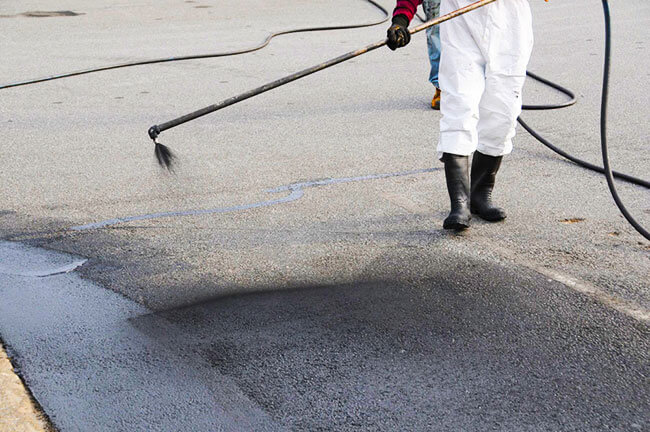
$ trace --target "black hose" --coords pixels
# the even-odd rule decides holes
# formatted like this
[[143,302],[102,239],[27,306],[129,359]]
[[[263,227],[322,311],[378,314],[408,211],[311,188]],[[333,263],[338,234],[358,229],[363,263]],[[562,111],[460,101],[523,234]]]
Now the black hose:
[[[604,168],[573,156],[565,151],[554,145],[531,127],[520,117],[517,120],[523,128],[541,143],[548,148],[558,154],[584,168],[604,174],[605,170]],[[527,71],[527,75],[533,79],[559,91],[569,97],[568,101],[556,104],[532,105],[523,105],[522,110],[550,110],[564,108],[574,105],[577,101],[575,94],[570,90],[558,84],[548,80],[532,72]],[[623,173],[612,171],[614,176],[623,180],[646,188],[650,188],[650,181],[642,179]]]
[[601,148],[605,174],[610,191],[617,206],[628,222],[643,236],[650,241],[650,233],[630,214],[619,196],[614,183],[613,174],[610,165],[607,142],[607,115],[609,84],[611,49],[611,24],[608,0],[602,0],[605,24],[605,47],[603,79],[601,102],[601,113],[600,126]]
[[115,69],[145,65],[179,61],[212,58],[223,57],[250,53],[264,48],[277,36],[297,33],[310,32],[354,29],[375,26],[385,22],[390,18],[390,13],[382,6],[377,3],[373,0],[364,0],[379,10],[384,16],[382,19],[368,23],[337,26],[311,27],[293,29],[275,32],[268,35],[263,42],[255,46],[238,50],[223,52],[161,58],[135,61],[86,69],[22,81],[0,85],[0,90],[71,77]]
[[546,104],[536,105],[524,104],[522,107],[523,110],[551,110],[565,108],[574,105],[577,101],[575,94],[571,90],[527,70],[526,75],[535,80],[564,94],[568,96],[569,100],[565,102],[556,104]]
[[[584,168],[604,174],[606,178],[612,196],[618,208],[626,219],[643,237],[650,240],[650,234],[629,212],[623,203],[615,187],[614,177],[650,189],[650,182],[627,174],[612,171],[608,155],[607,134],[606,136],[608,99],[611,53],[611,21],[608,0],[602,0],[605,24],[605,49],[603,79],[600,114],[600,131],[601,149],[604,168],[576,157],[559,148],[543,137],[519,117],[518,121],[522,127],[541,143],[556,153]],[[575,94],[570,90],[531,72],[527,71],[527,75],[535,80],[555,89],[568,96],[570,100],[559,104],[537,105],[523,105],[522,110],[550,110],[568,107],[576,103]]]

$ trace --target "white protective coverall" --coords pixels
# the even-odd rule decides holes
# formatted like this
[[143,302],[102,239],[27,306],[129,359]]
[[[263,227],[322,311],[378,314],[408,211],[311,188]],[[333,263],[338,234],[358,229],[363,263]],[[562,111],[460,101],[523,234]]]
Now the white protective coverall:
[[[490,156],[501,156],[511,152],[517,117],[521,113],[523,87],[526,69],[532,50],[533,42],[532,19],[528,0],[498,0],[493,3],[441,24],[441,39],[442,53],[439,76],[440,87],[442,91],[440,131],[440,139],[438,147],[438,159],[445,153],[460,155],[469,155],[476,150]],[[442,0],[441,15],[471,4],[476,0]]]

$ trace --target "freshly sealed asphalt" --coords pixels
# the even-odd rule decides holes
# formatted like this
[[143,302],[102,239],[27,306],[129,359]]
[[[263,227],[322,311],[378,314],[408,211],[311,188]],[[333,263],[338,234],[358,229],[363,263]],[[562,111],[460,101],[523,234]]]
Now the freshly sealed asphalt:
[[[476,221],[469,232],[457,236],[440,230],[448,206],[441,165],[434,160],[438,115],[427,107],[431,96],[423,36],[401,51],[380,50],[162,134],[161,138],[181,159],[174,176],[156,168],[146,128],[379,39],[386,29],[374,28],[282,36],[260,52],[241,56],[126,69],[0,91],[0,161],[0,311],[0,336],[35,398],[60,430],[646,430],[649,397],[650,246],[618,214],[601,175],[582,170],[550,153],[522,131],[498,178],[496,198],[509,210],[509,219],[497,225]],[[270,31],[296,27],[367,22],[379,14],[365,2],[321,1],[305,2],[255,1],[246,7],[207,1],[142,3],[69,1],[57,8],[79,13],[37,19],[24,12],[51,10],[49,1],[5,2],[0,7],[1,50],[0,82],[144,58],[228,50],[256,44]],[[523,114],[528,121],[571,153],[598,162],[598,107],[603,39],[600,2],[579,0],[571,2],[532,2],[537,42],[530,69],[577,91],[579,104],[564,111]],[[641,0],[612,3],[614,41],[610,128],[613,167],[647,179],[650,156],[646,89],[650,57],[646,54],[650,6]],[[621,183],[621,195],[640,222],[650,226],[649,191]],[[562,97],[531,83],[524,89],[527,104]]]
[[[486,264],[470,258],[452,263],[455,253],[443,252],[428,256],[426,251],[415,249],[396,253],[388,250],[376,260],[383,268],[399,267],[405,259],[420,267],[418,277],[387,278],[372,268],[357,283],[326,286],[304,286],[221,298],[167,311],[151,312],[140,305],[70,273],[39,277],[13,275],[11,268],[0,267],[0,329],[29,387],[60,430],[536,430],[642,430],[647,428],[649,345],[646,325],[610,309],[536,273]],[[3,243],[0,250],[4,259],[9,252],[30,260],[37,269],[47,262],[46,252]],[[79,258],[62,256],[53,258],[65,270]]]

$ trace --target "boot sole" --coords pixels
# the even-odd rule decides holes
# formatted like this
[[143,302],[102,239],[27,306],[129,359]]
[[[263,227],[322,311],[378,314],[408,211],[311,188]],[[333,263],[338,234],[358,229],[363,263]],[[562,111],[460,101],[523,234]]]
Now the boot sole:
[[462,231],[463,231],[469,228],[469,225],[460,224],[456,223],[457,224],[447,225],[443,225],[443,228],[447,230]]
[[453,221],[449,222],[445,221],[444,223],[443,221],[443,228],[446,229],[450,230],[461,231],[466,229],[470,227],[470,225],[469,221],[465,222]]
[[472,211],[471,210],[472,215],[478,216],[480,218],[486,221],[491,222],[499,222],[505,220],[507,216],[499,217],[493,218],[495,217],[489,217],[485,216],[478,212]]

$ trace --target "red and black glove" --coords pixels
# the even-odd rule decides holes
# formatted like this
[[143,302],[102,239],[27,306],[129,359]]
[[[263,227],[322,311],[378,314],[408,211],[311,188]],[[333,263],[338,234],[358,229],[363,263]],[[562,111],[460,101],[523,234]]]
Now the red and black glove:
[[408,30],[409,19],[405,15],[401,14],[392,17],[392,26],[388,29],[387,34],[388,41],[387,42],[387,46],[392,50],[405,46],[410,42],[411,36]]

